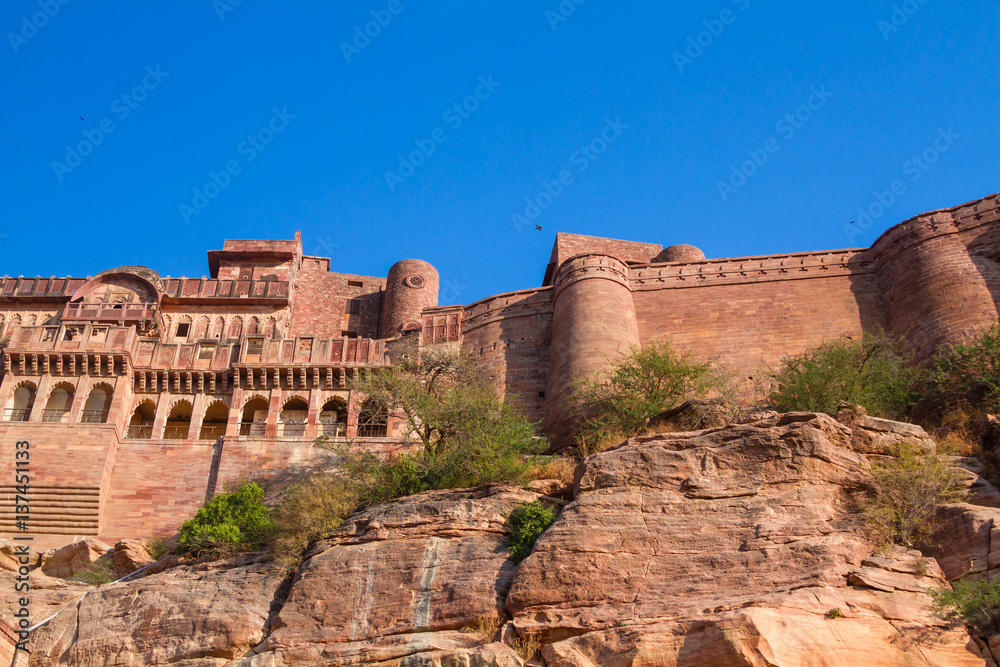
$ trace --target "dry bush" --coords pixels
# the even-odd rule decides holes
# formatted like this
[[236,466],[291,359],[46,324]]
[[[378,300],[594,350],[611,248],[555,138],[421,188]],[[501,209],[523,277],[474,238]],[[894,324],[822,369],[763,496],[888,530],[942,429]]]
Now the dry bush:
[[360,505],[361,497],[357,485],[340,475],[318,473],[306,479],[290,486],[285,490],[282,500],[273,512],[273,519],[277,528],[272,545],[277,559],[284,565],[291,567],[298,565],[303,554],[312,543],[334,531]]
[[583,458],[599,453],[628,439],[628,437],[619,431],[612,430],[604,431],[595,430],[581,433],[577,437],[575,445],[578,455]]
[[563,456],[550,456],[546,457],[536,457],[528,471],[528,481],[548,479],[556,479],[566,485],[572,485],[574,481],[574,476],[578,461],[574,458]]
[[496,641],[499,632],[504,623],[504,619],[497,615],[492,615],[480,617],[469,626],[461,630],[463,633],[472,634],[478,644],[487,644]]
[[542,644],[536,634],[529,633],[524,638],[517,634],[511,641],[510,646],[523,660],[528,661],[535,657],[539,652]]
[[872,466],[873,492],[864,508],[871,530],[873,541],[883,549],[893,543],[909,548],[927,546],[929,540],[939,527],[938,510],[939,505],[961,501],[965,494],[961,471],[953,467],[943,458],[932,455],[923,455],[913,449],[902,447],[895,457],[890,457]]

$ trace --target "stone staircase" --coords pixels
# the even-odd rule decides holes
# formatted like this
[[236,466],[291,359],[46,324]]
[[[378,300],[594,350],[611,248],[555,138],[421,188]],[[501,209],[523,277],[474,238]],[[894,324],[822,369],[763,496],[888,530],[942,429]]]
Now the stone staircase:
[[73,536],[77,537],[96,536],[99,531],[100,505],[100,487],[77,487],[30,485],[28,498],[30,507],[27,531],[19,530],[16,523],[16,487],[11,484],[0,485],[0,533],[7,535],[44,534]]

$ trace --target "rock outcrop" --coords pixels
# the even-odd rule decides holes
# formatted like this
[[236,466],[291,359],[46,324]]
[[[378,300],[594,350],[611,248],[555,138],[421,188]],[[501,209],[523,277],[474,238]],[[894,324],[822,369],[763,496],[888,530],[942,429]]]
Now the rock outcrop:
[[[140,579],[87,590],[36,636],[32,664],[276,667],[296,665],[388,665],[432,667],[512,667],[524,665],[531,642],[541,645],[541,655],[527,664],[569,667],[661,665],[667,667],[753,667],[905,665],[963,667],[996,667],[962,627],[951,627],[932,614],[929,590],[945,586],[969,559],[977,572],[989,573],[1000,561],[992,547],[996,509],[954,504],[941,510],[950,521],[946,544],[934,557],[898,548],[874,555],[857,502],[872,483],[868,461],[858,449],[858,431],[823,414],[766,414],[748,423],[702,431],[637,438],[584,460],[577,469],[574,497],[519,567],[506,558],[506,516],[517,506],[541,497],[538,493],[509,487],[426,493],[363,510],[314,547],[291,580],[273,564],[258,562],[179,566]],[[495,627],[512,618],[500,632],[475,632],[473,627],[491,618]],[[910,437],[894,426],[877,431]]]

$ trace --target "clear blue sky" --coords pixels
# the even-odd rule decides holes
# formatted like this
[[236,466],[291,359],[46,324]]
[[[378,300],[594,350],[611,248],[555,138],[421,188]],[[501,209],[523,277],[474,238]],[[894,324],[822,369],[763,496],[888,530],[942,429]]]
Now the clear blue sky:
[[[6,275],[88,275],[121,264],[145,264],[165,275],[207,275],[205,251],[220,248],[225,238],[289,238],[299,229],[307,254],[332,255],[334,270],[381,276],[395,260],[413,257],[433,262],[448,283],[446,301],[467,303],[494,293],[537,286],[557,231],[702,247],[709,258],[865,246],[887,227],[923,211],[957,204],[998,191],[1000,143],[1000,4],[993,0],[881,2],[766,3],[759,0],[719,0],[703,3],[564,1],[533,2],[345,1],[279,3],[256,0],[96,3],[79,0],[7,0],[0,11],[0,119],[6,130],[0,153],[0,250]],[[901,193],[870,226],[849,239],[843,227],[899,180]],[[544,182],[556,195],[520,233],[511,219],[545,192]],[[435,149],[412,170],[399,162],[419,147]],[[207,188],[216,197],[198,201],[213,171],[226,188]],[[731,170],[755,155],[763,165],[745,165],[746,183]],[[934,164],[910,162],[927,151]]]

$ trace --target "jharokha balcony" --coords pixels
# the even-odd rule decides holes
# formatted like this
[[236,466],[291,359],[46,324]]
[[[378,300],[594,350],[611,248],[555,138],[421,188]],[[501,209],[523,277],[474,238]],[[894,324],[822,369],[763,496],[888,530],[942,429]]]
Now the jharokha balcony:
[[71,302],[66,304],[64,311],[61,317],[63,321],[96,321],[116,323],[139,321],[147,319],[153,319],[157,317],[157,303],[95,303]]

